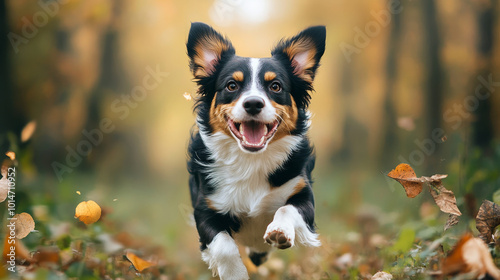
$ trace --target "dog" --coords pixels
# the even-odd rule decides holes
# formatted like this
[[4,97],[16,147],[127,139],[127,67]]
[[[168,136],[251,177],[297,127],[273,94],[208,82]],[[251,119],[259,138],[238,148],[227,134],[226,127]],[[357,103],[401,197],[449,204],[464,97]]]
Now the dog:
[[257,266],[265,262],[272,248],[285,249],[298,244],[315,247],[321,244],[315,231],[314,204],[311,175],[315,162],[313,149],[306,134],[310,125],[310,115],[308,111],[315,75],[325,48],[326,26],[315,26],[306,29],[289,39],[281,39],[268,58],[251,58],[237,56],[230,41],[208,25],[197,22],[192,24],[186,45],[190,63],[190,69],[198,86],[198,93],[195,107],[196,125],[192,131],[188,151],[188,164],[190,193],[203,259],[212,271],[222,279],[248,279],[248,273],[240,255],[237,243],[246,247],[249,258]]

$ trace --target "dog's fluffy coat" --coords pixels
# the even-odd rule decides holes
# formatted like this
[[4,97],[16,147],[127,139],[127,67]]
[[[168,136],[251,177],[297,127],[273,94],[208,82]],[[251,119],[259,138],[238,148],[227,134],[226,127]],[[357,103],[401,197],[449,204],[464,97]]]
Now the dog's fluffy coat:
[[320,246],[315,230],[314,215],[314,202],[311,184],[311,172],[314,166],[313,150],[306,135],[310,123],[307,109],[315,75],[325,48],[326,30],[324,26],[317,26],[306,29],[290,39],[280,41],[269,58],[248,58],[237,56],[231,42],[204,23],[193,23],[188,37],[187,48],[191,70],[199,87],[199,94],[195,109],[197,127],[193,132],[189,147],[190,190],[195,220],[201,243],[202,258],[221,279],[248,279],[248,274],[239,254],[237,243],[247,246],[250,258],[255,265],[260,265],[273,247],[285,249],[299,243],[309,246]]

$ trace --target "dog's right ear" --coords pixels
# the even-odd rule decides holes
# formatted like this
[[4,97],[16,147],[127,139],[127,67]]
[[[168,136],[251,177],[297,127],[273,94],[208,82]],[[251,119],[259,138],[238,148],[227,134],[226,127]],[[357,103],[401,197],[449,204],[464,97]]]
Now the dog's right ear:
[[218,64],[220,63],[221,59],[229,55],[234,55],[235,51],[230,41],[217,32],[212,28],[210,26],[200,22],[191,23],[191,27],[187,43],[187,52],[190,59],[190,67],[193,74],[196,79],[201,79],[212,75],[215,71]]

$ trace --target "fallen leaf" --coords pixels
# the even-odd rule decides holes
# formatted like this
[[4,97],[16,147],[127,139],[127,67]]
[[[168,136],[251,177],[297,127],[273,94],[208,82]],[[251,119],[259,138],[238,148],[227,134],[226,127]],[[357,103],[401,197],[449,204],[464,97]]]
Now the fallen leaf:
[[492,236],[496,227],[500,224],[500,206],[488,200],[484,200],[479,209],[478,213],[476,217],[476,227],[480,233],[480,237],[484,242],[489,243],[493,241]]
[[127,254],[123,257],[127,260],[131,262],[134,269],[138,271],[138,272],[142,272],[144,270],[148,268],[156,265],[156,263],[144,260],[133,253],[129,251],[129,252],[125,253]]
[[429,190],[434,200],[442,212],[443,212],[460,216],[462,215],[456,204],[456,199],[453,192],[445,188],[440,180],[429,184]]
[[16,238],[18,239],[22,239],[28,235],[29,233],[35,229],[35,223],[31,215],[27,213],[21,213],[13,216],[12,220],[15,224],[15,230]]
[[77,218],[84,223],[88,225],[97,222],[101,216],[101,209],[99,205],[95,202],[91,200],[87,201],[84,201],[78,204],[75,211],[75,218]]
[[6,156],[8,156],[11,160],[15,160],[16,156],[16,154],[12,151],[8,151],[7,153],[6,151]]
[[32,136],[36,129],[36,121],[31,121],[22,129],[21,134],[21,142],[25,142],[29,140]]
[[387,176],[398,181],[402,185],[405,190],[408,197],[413,198],[420,194],[422,190],[422,186],[423,186],[422,182],[410,180],[413,179],[417,179],[415,173],[410,165],[402,163],[397,166],[397,167],[387,174]]
[[449,216],[444,227],[444,231],[445,231],[457,224],[458,224],[459,220],[459,216],[458,216],[454,214],[449,214]]
[[380,271],[373,275],[371,279],[374,280],[390,280],[394,277],[392,275],[388,273],[383,271]]
[[2,176],[2,179],[0,179],[0,202],[1,202],[5,201],[8,195],[9,188],[8,183],[9,183],[7,175],[8,175],[8,167],[4,165],[4,166],[1,167],[0,172]]
[[58,247],[56,246],[51,246],[49,247],[42,247],[37,250],[33,255],[33,262],[38,264],[39,266],[44,267],[51,268],[55,268],[59,265],[60,259],[60,251]]
[[500,270],[496,267],[485,243],[480,238],[475,238],[469,233],[463,236],[458,242],[442,263],[442,271],[443,275],[453,275],[465,273],[473,274],[476,279],[482,278],[487,274],[495,279],[500,279]]

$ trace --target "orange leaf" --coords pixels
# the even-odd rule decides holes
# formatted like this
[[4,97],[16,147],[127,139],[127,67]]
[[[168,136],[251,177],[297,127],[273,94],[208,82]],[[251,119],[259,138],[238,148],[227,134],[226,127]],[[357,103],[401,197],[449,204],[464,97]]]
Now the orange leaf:
[[97,222],[101,216],[101,209],[99,205],[95,202],[91,200],[87,201],[84,201],[78,204],[75,211],[75,218],[77,218],[84,223],[88,225]]
[[16,156],[16,154],[12,151],[8,151],[7,153],[6,151],[6,156],[8,156],[11,160],[15,160]]
[[463,236],[458,242],[454,248],[442,262],[442,269],[443,275],[452,275],[464,273],[468,273],[475,274],[475,277],[482,278],[487,274],[496,279],[500,279],[500,270],[496,267],[485,243],[480,238],[473,238],[471,234],[469,233]]
[[133,253],[131,252],[127,252],[125,256],[124,256],[127,260],[131,262],[134,268],[135,269],[139,272],[141,272],[146,269],[148,268],[156,265],[156,263],[144,260]]
[[387,176],[398,181],[402,185],[405,190],[408,197],[413,198],[420,194],[422,190],[422,186],[423,186],[422,182],[411,180],[412,179],[417,179],[414,171],[410,165],[402,163],[397,166],[397,167],[387,174]]
[[31,121],[22,129],[21,134],[21,142],[25,142],[29,140],[32,136],[36,129],[36,121]]

